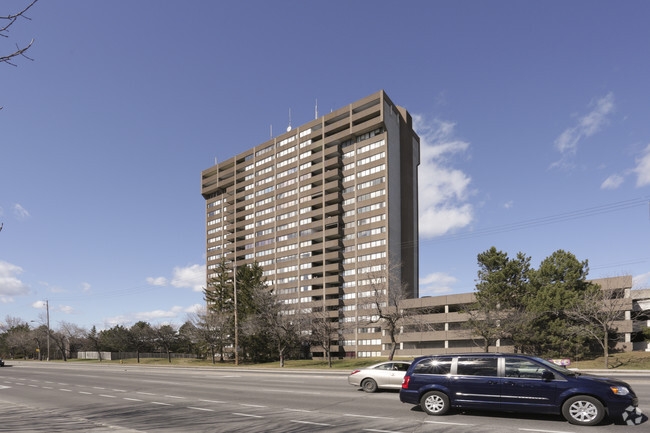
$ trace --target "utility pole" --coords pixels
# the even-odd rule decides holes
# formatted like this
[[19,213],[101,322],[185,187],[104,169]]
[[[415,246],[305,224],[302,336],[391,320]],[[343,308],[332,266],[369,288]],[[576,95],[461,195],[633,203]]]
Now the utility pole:
[[46,298],[46,307],[47,327],[47,361],[51,360],[50,359],[50,329],[49,308],[49,302]]
[[235,366],[239,366],[239,358],[238,354],[239,350],[238,339],[238,313],[237,290],[237,278],[236,255],[236,249],[235,252],[235,256],[233,269],[234,279],[234,323],[235,331],[234,329],[235,345]]

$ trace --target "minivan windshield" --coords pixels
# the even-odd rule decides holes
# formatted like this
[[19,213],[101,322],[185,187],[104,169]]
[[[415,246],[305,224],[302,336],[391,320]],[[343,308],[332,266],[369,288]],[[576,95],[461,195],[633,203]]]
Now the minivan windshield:
[[555,371],[567,376],[575,376],[576,374],[575,372],[563,367],[549,361],[537,357],[533,357],[534,360],[538,362]]

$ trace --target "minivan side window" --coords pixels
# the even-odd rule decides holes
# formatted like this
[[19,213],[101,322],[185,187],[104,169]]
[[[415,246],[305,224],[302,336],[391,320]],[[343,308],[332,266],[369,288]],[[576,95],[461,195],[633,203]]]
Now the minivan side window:
[[447,358],[437,358],[427,359],[423,360],[416,365],[413,371],[413,374],[431,374],[442,375],[449,374],[451,369],[452,360],[451,356]]
[[546,370],[541,366],[527,359],[515,358],[505,358],[505,376],[511,378],[542,379],[542,373]]
[[457,374],[459,375],[486,376],[497,376],[497,357],[458,357]]

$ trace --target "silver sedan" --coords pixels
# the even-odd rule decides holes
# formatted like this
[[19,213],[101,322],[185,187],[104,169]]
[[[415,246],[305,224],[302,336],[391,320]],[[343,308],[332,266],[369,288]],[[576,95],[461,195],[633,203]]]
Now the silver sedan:
[[348,376],[348,384],[355,386],[359,386],[366,392],[372,393],[380,389],[400,389],[402,384],[403,378],[411,363],[403,361],[389,361],[380,363],[367,367],[356,369]]

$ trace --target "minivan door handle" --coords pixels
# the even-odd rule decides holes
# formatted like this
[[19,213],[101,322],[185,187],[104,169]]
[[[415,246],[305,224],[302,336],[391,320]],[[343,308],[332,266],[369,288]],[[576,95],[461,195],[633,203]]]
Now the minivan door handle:
[[487,383],[490,385],[494,385],[498,384],[498,381],[489,380]]

